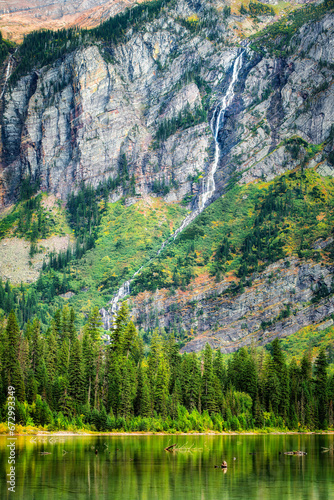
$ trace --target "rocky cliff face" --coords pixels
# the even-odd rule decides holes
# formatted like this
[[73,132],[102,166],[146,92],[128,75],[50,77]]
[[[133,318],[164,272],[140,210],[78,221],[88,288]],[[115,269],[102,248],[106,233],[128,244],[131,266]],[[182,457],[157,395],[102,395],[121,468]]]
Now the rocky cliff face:
[[[149,25],[139,33],[129,34],[128,42],[112,48],[93,45],[70,54],[50,67],[46,67],[20,79],[16,86],[5,93],[1,132],[1,181],[7,203],[13,199],[23,176],[40,177],[42,188],[64,198],[83,180],[94,185],[109,177],[115,178],[119,171],[120,155],[126,155],[131,175],[135,176],[137,194],[151,193],[154,181],[169,185],[167,200],[180,200],[192,190],[190,178],[201,172],[208,172],[213,161],[214,142],[209,125],[213,113],[219,106],[230,80],[233,61],[242,49],[228,48],[222,43],[216,44],[201,36],[195,36],[174,20],[193,14],[188,5],[180,3],[173,17],[170,12]],[[233,174],[248,182],[260,178],[270,179],[299,162],[306,153],[301,150],[298,158],[292,157],[283,141],[297,135],[309,144],[321,144],[329,137],[334,107],[332,84],[333,70],[333,16],[328,14],[322,21],[305,26],[292,41],[295,53],[286,59],[263,58],[249,49],[244,49],[243,66],[232,103],[225,115],[224,125],[219,132],[220,160],[216,176],[217,196],[221,194]],[[188,109],[200,108],[205,104],[208,108],[208,121],[176,133],[157,145],[154,141],[158,126]],[[318,165],[325,158],[322,154],[311,159]],[[206,86],[198,89],[199,80]],[[114,198],[124,193],[120,189]]]
[[232,352],[243,346],[248,346],[254,343],[264,344],[278,337],[284,337],[296,332],[307,325],[319,323],[334,313],[334,300],[332,296],[313,303],[314,291],[321,281],[330,289],[332,284],[334,269],[330,266],[315,263],[311,261],[305,262],[294,258],[291,261],[281,261],[271,265],[253,281],[252,286],[246,288],[244,292],[236,295],[231,294],[231,279],[226,277],[221,283],[216,283],[207,275],[199,277],[184,291],[178,290],[174,296],[164,290],[158,291],[154,294],[145,292],[130,300],[131,312],[136,322],[145,330],[155,325],[176,331],[191,332],[186,345],[183,350],[187,352],[198,351],[204,348],[207,342],[214,348],[219,348],[224,352]]
[[[333,149],[332,115],[333,111],[333,71],[331,47],[333,43],[333,16],[327,15],[321,21],[305,26],[292,42],[293,55],[284,59],[270,58],[261,58],[247,50],[233,102],[225,116],[225,122],[219,133],[220,157],[216,176],[216,197],[221,194],[232,179],[242,184],[258,180],[270,180],[287,170],[301,165],[305,168],[314,168],[322,175],[333,175],[334,169],[327,156]],[[230,285],[229,277],[217,285],[208,275],[200,277],[184,292],[178,290],[175,297],[164,290],[151,294],[147,293],[132,300],[134,318],[145,329],[159,325],[176,331],[193,332],[194,338],[189,341],[184,349],[189,351],[202,349],[207,342],[228,352],[255,341],[266,343],[276,336],[286,336],[310,324],[320,322],[333,312],[333,299],[329,298],[316,303],[312,302],[314,291],[323,280],[330,290],[333,269],[310,261],[306,263],[297,259],[287,268],[283,262],[270,266],[265,273],[257,277],[252,286],[243,293],[232,297],[227,290]],[[219,84],[216,76],[214,89],[223,97],[226,87],[226,78]],[[290,146],[295,140],[298,146],[294,149]]]
[[32,31],[42,29],[49,29],[53,30],[66,28],[74,26],[87,27],[93,27],[109,17],[113,16],[134,4],[134,0],[76,0],[72,1],[62,0],[48,0],[47,3],[41,0],[3,0],[0,5],[0,28],[5,38],[19,42],[23,40],[24,35]]
[[[213,52],[213,44],[200,38],[191,38],[181,26],[175,25],[172,17],[152,24],[147,32],[133,35],[126,44],[117,47],[112,53],[113,63],[106,62],[111,56],[102,53],[101,47],[91,46],[71,54],[51,67],[42,69],[21,79],[14,88],[6,92],[2,122],[2,156],[1,179],[7,194],[6,201],[12,200],[22,177],[29,175],[40,178],[42,188],[64,198],[83,180],[94,185],[104,179],[118,176],[120,154],[126,155],[131,175],[135,175],[137,193],[144,194],[151,191],[154,180],[170,185],[169,200],[180,200],[191,188],[188,178],[207,168],[208,149],[213,139],[208,124],[203,123],[172,136],[160,147],[152,149],[152,142],[157,128],[162,120],[172,118],[187,107],[202,106],[199,90],[195,83],[183,82],[182,78],[196,63]],[[227,62],[221,59],[221,71]]]

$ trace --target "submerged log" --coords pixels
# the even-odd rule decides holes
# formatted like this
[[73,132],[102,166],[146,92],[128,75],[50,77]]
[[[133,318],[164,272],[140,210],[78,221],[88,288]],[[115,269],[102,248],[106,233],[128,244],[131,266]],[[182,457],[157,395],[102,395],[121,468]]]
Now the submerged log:
[[299,451],[300,450],[296,451],[292,451],[284,452],[285,455],[291,455],[302,456],[307,455],[307,453],[303,451]]
[[227,469],[227,462],[225,461],[224,460],[220,466],[216,465],[215,464],[214,468]]
[[174,448],[176,445],[177,444],[173,444],[169,446],[164,449],[166,451],[171,451],[173,447]]

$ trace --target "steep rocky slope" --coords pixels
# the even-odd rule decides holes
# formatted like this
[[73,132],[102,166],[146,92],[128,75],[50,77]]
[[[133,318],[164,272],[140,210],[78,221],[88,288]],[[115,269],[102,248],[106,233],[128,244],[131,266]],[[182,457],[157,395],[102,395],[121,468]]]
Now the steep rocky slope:
[[50,0],[46,3],[41,0],[30,1],[22,0],[6,0],[0,3],[0,29],[3,33],[4,37],[17,42],[21,42],[25,34],[29,33],[34,30],[45,29],[50,29],[54,30],[76,26],[85,27],[92,27],[97,26],[100,22],[134,4],[135,2],[131,0],[75,0],[70,2],[66,0]]
[[314,292],[319,282],[325,283],[330,291],[334,274],[334,266],[324,266],[311,261],[305,262],[297,258],[287,262],[281,261],[271,265],[262,273],[256,276],[251,286],[246,287],[244,293],[231,294],[231,281],[228,277],[218,284],[210,275],[203,275],[196,279],[185,291],[179,290],[172,295],[166,290],[159,290],[153,294],[145,291],[130,301],[131,311],[138,324],[145,330],[157,325],[177,334],[184,332],[186,344],[183,350],[187,352],[202,350],[207,342],[214,348],[219,348],[224,352],[232,352],[243,346],[249,346],[253,344],[265,344],[277,337],[284,337],[294,333],[306,326],[322,322],[334,313],[334,297],[328,297],[312,303]]
[[[166,16],[147,27],[147,31],[133,35],[127,43],[114,48],[111,54],[95,45],[68,55],[65,60],[20,79],[17,85],[5,95],[5,108],[2,121],[2,178],[8,199],[12,198],[23,176],[41,177],[41,187],[65,198],[83,179],[95,185],[109,176],[116,177],[119,167],[120,154],[125,153],[129,162],[130,175],[135,174],[137,192],[143,194],[151,191],[154,180],[162,180],[177,187],[169,194],[170,199],[181,199],[190,189],[189,177],[206,168],[207,150],[212,140],[211,132],[207,124],[201,124],[171,138],[160,148],[152,149],[152,141],[157,125],[164,117],[164,112],[169,117],[183,109],[188,103],[190,107],[200,103],[199,88],[194,84],[187,86],[182,79],[188,71],[214,51],[213,44],[203,38],[190,36],[186,29],[175,23],[173,18]],[[220,64],[222,72],[227,62],[222,59]],[[228,62],[233,56],[233,51],[228,52]],[[161,104],[167,105],[166,110],[161,110]],[[105,62],[113,58],[113,63]]]
[[[272,167],[274,163],[286,164],[290,157],[284,157],[282,149],[273,150],[280,140],[294,133],[302,133],[309,142],[321,142],[328,133],[331,89],[323,94],[315,116],[327,116],[318,134],[319,123],[306,118],[314,115],[312,108],[296,121],[295,112],[307,106],[300,94],[310,96],[308,88],[330,81],[332,72],[328,70],[317,71],[320,54],[313,50],[312,58],[306,57],[307,47],[302,46],[304,58],[297,57],[288,60],[262,59],[254,51],[227,46],[230,34],[222,15],[205,3],[194,6],[185,2],[178,2],[174,10],[170,8],[139,32],[129,33],[127,42],[115,46],[94,44],[70,54],[49,67],[44,67],[20,79],[5,96],[1,135],[1,182],[6,195],[2,203],[7,203],[14,197],[23,176],[41,177],[41,187],[65,198],[83,180],[96,184],[109,176],[116,177],[121,153],[126,155],[130,173],[135,175],[138,195],[152,192],[153,183],[164,181],[170,188],[166,199],[179,201],[197,187],[188,180],[199,172],[209,172],[214,159],[214,143],[209,125],[229,82],[234,59],[243,50],[242,67],[233,102],[226,114],[224,129],[220,131],[221,155],[224,159],[217,177],[219,194],[233,172],[251,168],[244,177],[247,181],[270,172],[274,175],[285,168]],[[208,121],[172,135],[154,147],[154,138],[161,123],[183,111],[202,108],[208,109]],[[330,45],[331,32],[323,34],[330,22],[329,18],[319,23],[318,29],[309,35],[317,47],[324,36]],[[190,20],[193,15],[203,16],[204,29],[194,31]]]

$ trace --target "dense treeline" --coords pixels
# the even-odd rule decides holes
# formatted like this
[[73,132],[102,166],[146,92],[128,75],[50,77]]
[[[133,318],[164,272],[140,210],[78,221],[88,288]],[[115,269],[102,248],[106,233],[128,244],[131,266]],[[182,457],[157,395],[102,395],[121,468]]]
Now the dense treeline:
[[[0,277],[0,311],[3,311],[5,314],[9,314],[11,310],[14,310],[20,326],[23,327],[26,322],[38,313],[39,317],[44,324],[47,324],[49,316],[48,304],[42,304],[40,294],[38,293],[39,285],[38,281],[36,286],[32,286],[28,287],[22,284],[18,286],[13,287],[8,279],[4,284]],[[50,282],[44,284],[49,294],[52,287]]]
[[20,332],[15,314],[11,311],[6,320],[2,317],[0,329],[0,405],[3,421],[6,415],[7,386],[14,386],[16,394],[16,423],[24,425],[47,425],[49,430],[71,428],[88,428],[95,430],[123,429],[129,431],[142,430],[169,431],[238,430],[271,428],[290,429],[326,429],[333,426],[334,378],[327,375],[327,360],[325,352],[321,351],[313,366],[306,354],[298,367],[294,359],[287,365],[278,340],[273,342],[269,351],[242,348],[225,363],[220,351],[213,351],[208,343],[202,353],[180,354],[178,345],[172,336],[164,337],[154,332],[148,354],[144,355],[143,343],[129,317],[127,306],[124,302],[118,313],[109,345],[105,345],[101,339],[101,319],[97,308],[93,310],[79,337],[76,330],[74,310],[66,307],[56,312],[50,330],[41,336],[39,319],[35,319]]
[[1,31],[0,32],[0,66],[1,66],[7,57],[12,46],[12,44],[8,41],[3,39]]
[[250,14],[255,17],[258,16],[265,15],[269,15],[273,16],[275,15],[275,11],[274,10],[271,6],[264,4],[256,2],[251,1],[249,4],[249,10],[247,10],[245,6],[242,4],[240,8],[240,14]]

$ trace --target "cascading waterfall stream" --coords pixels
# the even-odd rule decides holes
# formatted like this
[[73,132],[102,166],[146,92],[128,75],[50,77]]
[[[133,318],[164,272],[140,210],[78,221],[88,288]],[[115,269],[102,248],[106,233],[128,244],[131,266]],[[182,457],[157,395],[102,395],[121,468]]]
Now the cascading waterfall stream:
[[[13,55],[10,55],[6,70],[5,82],[4,83],[2,91],[0,97],[0,101],[3,97],[6,90],[7,84],[7,83],[11,75],[11,71],[12,65]],[[15,52],[16,54],[16,51],[19,49],[16,49]]]
[[[231,80],[223,99],[219,102],[214,111],[210,124],[215,142],[215,151],[214,160],[203,186],[203,191],[199,198],[198,208],[189,214],[183,221],[179,228],[166,240],[162,244],[157,253],[159,255],[166,245],[177,237],[204,209],[212,197],[216,189],[214,177],[217,170],[220,156],[219,133],[224,123],[226,109],[231,105],[234,95],[234,87],[239,75],[240,70],[242,66],[244,50],[243,49],[234,61]],[[110,312],[113,317],[117,311],[118,302],[127,296],[130,292],[130,284],[138,273],[156,257],[153,257],[139,269],[135,272],[133,276],[120,287],[117,293],[110,303],[111,306],[109,310],[101,309],[102,316],[105,320],[105,326],[110,329]]]
[[200,212],[203,211],[207,203],[211,198],[215,191],[215,183],[214,176],[217,170],[220,153],[219,155],[220,150],[218,138],[219,138],[219,132],[224,124],[225,113],[227,108],[231,105],[234,95],[234,85],[238,78],[239,73],[242,66],[242,63],[244,51],[242,51],[236,58],[233,65],[232,77],[227,90],[220,104],[219,103],[214,112],[210,123],[215,141],[215,151],[214,160],[212,167],[209,171],[203,192],[200,198]]

